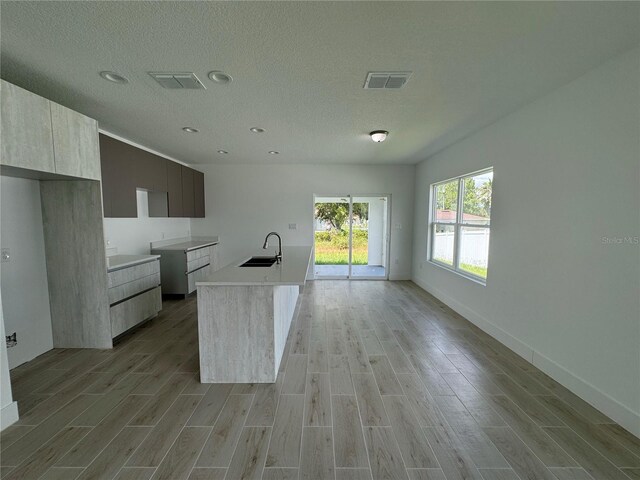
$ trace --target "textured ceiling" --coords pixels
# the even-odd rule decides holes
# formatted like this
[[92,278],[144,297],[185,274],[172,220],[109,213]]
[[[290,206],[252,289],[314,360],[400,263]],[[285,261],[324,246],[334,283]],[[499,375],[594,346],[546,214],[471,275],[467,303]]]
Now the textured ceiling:
[[[498,118],[573,79],[611,57],[640,43],[640,2],[116,2],[14,2],[1,1],[1,77],[99,120],[101,128],[189,163],[415,163]],[[176,91],[163,89],[147,75],[148,71],[194,71],[208,89]],[[402,90],[363,90],[367,71],[414,71],[409,83]],[[128,77],[131,83],[121,86],[100,79],[98,72],[111,69]],[[233,76],[234,82],[223,87],[207,80],[209,70],[222,70]],[[366,133],[375,129],[390,130],[390,136],[382,145],[371,142]],[[201,129],[199,134],[183,133],[183,125]],[[266,128],[265,134],[249,133],[251,126]],[[281,151],[281,155],[268,155],[269,150]],[[230,151],[228,155],[217,154],[218,149]]]

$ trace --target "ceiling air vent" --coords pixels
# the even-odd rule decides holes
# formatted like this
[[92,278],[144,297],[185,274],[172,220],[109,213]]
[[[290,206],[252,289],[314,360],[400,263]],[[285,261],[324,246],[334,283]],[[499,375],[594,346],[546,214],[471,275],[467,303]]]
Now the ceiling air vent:
[[369,72],[366,79],[364,86],[365,89],[400,89],[405,85],[412,73],[413,72]]
[[148,72],[150,76],[154,78],[163,88],[172,89],[205,89],[204,85],[199,80],[194,73],[184,72],[177,73],[167,72]]

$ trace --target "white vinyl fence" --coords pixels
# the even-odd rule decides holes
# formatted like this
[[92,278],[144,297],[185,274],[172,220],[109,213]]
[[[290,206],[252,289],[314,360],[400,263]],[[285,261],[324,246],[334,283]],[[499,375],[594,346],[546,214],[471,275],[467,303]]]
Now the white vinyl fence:
[[[465,231],[462,235],[459,246],[460,250],[459,256],[461,263],[477,266],[481,266],[486,267],[487,262],[490,233],[489,229],[479,229],[472,231]],[[453,261],[452,254],[453,256],[454,232],[436,232],[433,247],[433,258],[443,260],[452,263]]]

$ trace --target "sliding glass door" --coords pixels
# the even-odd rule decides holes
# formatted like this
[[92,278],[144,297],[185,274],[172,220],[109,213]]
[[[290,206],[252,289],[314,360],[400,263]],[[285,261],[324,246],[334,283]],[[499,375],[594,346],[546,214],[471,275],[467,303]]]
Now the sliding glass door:
[[348,278],[351,258],[351,203],[349,195],[339,197],[316,197],[314,212],[314,238],[315,276],[327,278]]
[[388,200],[386,196],[358,196],[353,198],[353,211],[352,234],[353,240],[352,244],[353,258],[351,272],[351,278],[365,278],[386,279],[388,275],[387,261],[388,227]]
[[314,255],[315,261],[314,270],[316,278],[326,278],[345,279],[349,278],[370,279],[388,279],[388,255],[389,197],[385,195],[373,195],[357,196],[345,195],[343,196],[316,196],[314,204]]

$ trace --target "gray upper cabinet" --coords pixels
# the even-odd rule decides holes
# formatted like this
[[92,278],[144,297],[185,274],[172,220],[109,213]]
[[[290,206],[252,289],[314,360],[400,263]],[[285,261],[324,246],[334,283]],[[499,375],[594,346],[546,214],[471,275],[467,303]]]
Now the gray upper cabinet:
[[204,181],[204,173],[195,170],[193,171],[194,177],[194,201],[195,205],[194,212],[194,218],[205,218],[205,204]]
[[51,102],[51,121],[53,136],[53,142],[56,173],[75,177],[98,180],[101,178],[100,159],[97,121],[62,106]]
[[182,214],[183,217],[195,217],[194,188],[194,170],[184,166],[181,167],[182,187],[182,196],[183,200],[182,203],[183,207]]
[[51,173],[55,173],[55,166],[53,150],[53,143],[50,113],[50,102],[43,98],[5,81],[1,81],[0,93],[1,99],[1,132],[2,138],[0,164]]
[[137,217],[136,189],[148,190],[149,217],[204,217],[204,174],[192,169],[101,133],[99,138],[104,210],[105,217]]

